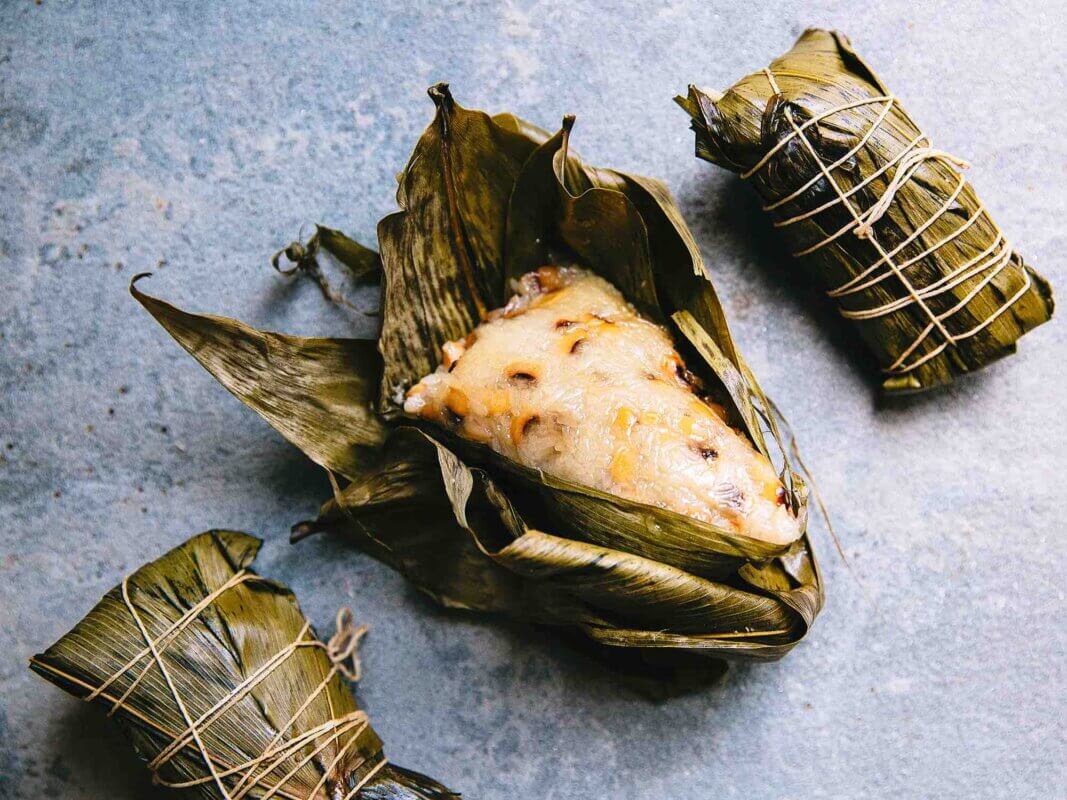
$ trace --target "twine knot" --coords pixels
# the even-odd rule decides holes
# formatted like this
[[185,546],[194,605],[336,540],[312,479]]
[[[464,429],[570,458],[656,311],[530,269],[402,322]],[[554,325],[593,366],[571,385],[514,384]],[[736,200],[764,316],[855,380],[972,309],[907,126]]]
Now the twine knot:
[[886,214],[894,201],[897,193],[914,175],[926,161],[938,161],[958,173],[970,167],[968,162],[942,150],[935,149],[927,138],[928,145],[911,150],[899,163],[893,177],[878,200],[857,218],[858,225],[854,230],[855,236],[860,239],[869,239],[873,235],[874,224]]
[[349,681],[357,682],[361,679],[362,669],[358,651],[362,639],[369,630],[367,625],[355,626],[351,609],[343,606],[337,613],[336,620],[336,631],[326,644],[326,652],[332,663]]

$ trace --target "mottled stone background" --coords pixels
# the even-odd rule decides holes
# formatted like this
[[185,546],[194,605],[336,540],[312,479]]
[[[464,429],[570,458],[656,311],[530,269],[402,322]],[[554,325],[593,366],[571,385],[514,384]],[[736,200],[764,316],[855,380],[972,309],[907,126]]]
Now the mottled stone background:
[[[1006,232],[1061,292],[1067,293],[1062,3],[812,3],[391,2],[387,3],[91,2],[4,0],[0,19],[0,797],[154,798],[146,775],[105,718],[29,674],[24,659],[59,636],[125,573],[196,532],[216,525],[247,529],[267,538],[259,568],[293,585],[314,622],[326,629],[338,604],[350,603],[371,626],[360,693],[394,760],[435,775],[470,798],[651,798],[1065,797],[1065,477],[1064,327],[1057,321],[1024,338],[1020,354],[949,390],[908,401],[880,402],[851,335],[814,292],[804,290],[744,186],[694,157],[686,118],[670,99],[689,82],[722,87],[783,51],[809,23],[847,31],[939,145],[974,162],[972,179]],[[814,530],[828,582],[828,605],[809,638],[781,664],[735,668],[723,686],[658,705],[633,694],[602,668],[542,632],[438,610],[392,572],[341,544],[318,539],[290,548],[285,534],[329,493],[324,475],[215,383],[132,302],[125,289],[133,272],[155,270],[150,290],[180,303],[293,333],[369,332],[372,319],[329,308],[310,284],[284,282],[269,269],[266,258],[308,222],[323,221],[372,242],[376,219],[393,209],[394,178],[432,112],[424,88],[444,79],[464,105],[519,113],[552,128],[566,111],[579,114],[574,143],[589,161],[662,177],[672,186],[702,246],[740,344],[764,384],[791,419],[830,508],[854,573],[843,566],[821,524]]]

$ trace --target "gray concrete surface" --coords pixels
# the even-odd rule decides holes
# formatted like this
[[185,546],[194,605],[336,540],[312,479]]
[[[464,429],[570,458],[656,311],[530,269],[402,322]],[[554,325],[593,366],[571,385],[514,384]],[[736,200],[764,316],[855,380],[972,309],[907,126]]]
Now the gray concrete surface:
[[[143,771],[103,716],[30,675],[24,659],[65,631],[124,573],[199,530],[230,525],[267,537],[260,570],[291,583],[314,621],[326,629],[338,604],[349,602],[372,627],[360,694],[395,761],[433,774],[471,798],[1050,798],[1067,796],[1064,479],[1067,469],[1064,328],[1056,321],[1023,339],[1021,354],[950,390],[910,401],[880,402],[849,333],[813,292],[804,292],[744,186],[694,158],[685,118],[669,99],[689,81],[721,87],[786,48],[808,23],[846,30],[939,145],[974,162],[973,183],[1027,258],[1067,295],[1065,170],[1062,4],[960,2],[944,8],[918,3],[526,2],[316,4],[95,2],[7,1],[0,12],[0,797],[145,798],[155,796]],[[285,543],[289,524],[312,513],[329,489],[321,473],[214,383],[125,294],[132,273],[154,268],[151,290],[185,305],[292,332],[342,334],[372,323],[325,306],[312,285],[283,283],[267,266],[267,256],[306,223],[321,220],[370,241],[376,219],[393,208],[393,179],[432,112],[424,88],[448,79],[462,104],[511,111],[552,127],[566,111],[579,114],[574,143],[589,161],[663,177],[673,187],[702,245],[743,350],[791,420],[822,488],[856,576],[843,567],[821,526],[815,530],[828,584],[828,605],[809,639],[782,663],[734,669],[723,686],[657,705],[641,698],[548,634],[438,610],[387,569],[336,542]]]

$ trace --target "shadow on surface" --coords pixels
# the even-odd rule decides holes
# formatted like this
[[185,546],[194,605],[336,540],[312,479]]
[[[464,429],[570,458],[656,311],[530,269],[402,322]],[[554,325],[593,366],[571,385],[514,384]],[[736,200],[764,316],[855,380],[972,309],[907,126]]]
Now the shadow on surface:
[[[268,465],[262,476],[263,484],[271,496],[284,498],[285,507],[294,509],[293,523],[300,516],[296,509],[317,509],[333,495],[326,471],[289,442],[274,437],[269,447],[265,446],[264,459]],[[284,538],[288,537],[290,531],[284,530]],[[270,429],[263,422],[267,434]]]
[[50,795],[54,797],[85,796],[123,798],[131,800],[157,800],[162,794],[160,788],[152,785],[150,774],[114,721],[108,718],[101,707],[72,700],[65,707],[54,729],[60,733],[50,741],[51,753],[41,755],[47,761],[41,768],[57,788]]
[[725,180],[706,177],[699,182],[696,194],[683,198],[686,207],[694,209],[691,215],[695,225],[711,236],[725,241],[730,252],[751,254],[752,275],[768,295],[784,296],[789,304],[806,316],[811,317],[837,354],[863,376],[865,382],[876,388],[881,384],[880,372],[850,323],[839,315],[833,303],[809,275],[800,261],[791,255],[783,237],[773,226],[770,216],[764,211],[758,194],[732,174]]
[[564,683],[575,691],[588,693],[590,684],[603,689],[607,682],[629,694],[632,699],[659,702],[705,691],[721,686],[728,670],[726,662],[685,652],[672,654],[666,651],[644,651],[600,645],[579,632],[560,627],[534,624],[502,615],[444,608],[413,587],[409,587],[410,601],[424,614],[444,625],[455,624],[458,620],[481,627],[494,626],[517,653],[532,648],[549,655],[562,670]]

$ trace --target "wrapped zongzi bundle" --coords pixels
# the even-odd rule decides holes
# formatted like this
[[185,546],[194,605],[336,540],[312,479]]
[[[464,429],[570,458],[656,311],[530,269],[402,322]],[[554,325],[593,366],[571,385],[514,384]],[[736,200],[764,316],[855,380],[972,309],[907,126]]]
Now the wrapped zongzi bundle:
[[[133,288],[133,293],[168,331],[233,393],[339,480],[318,519],[295,527],[296,539],[318,530],[343,533],[447,606],[501,612],[578,631],[600,644],[628,648],[657,663],[690,654],[771,659],[784,655],[807,631],[822,604],[820,577],[807,535],[807,491],[791,465],[772,407],[735,347],[696,246],[665,186],[654,180],[586,166],[568,149],[572,118],[553,136],[518,118],[463,109],[441,84],[430,90],[437,111],[400,178],[399,211],[380,221],[378,232],[383,280],[382,327],[378,341],[301,338],[253,330],[230,319],[189,314]],[[318,246],[344,260],[352,247],[321,237]]]
[[967,163],[935,147],[894,96],[840,33],[811,29],[805,32],[790,51],[720,94],[691,87],[687,98],[677,98],[693,119],[698,156],[733,171],[756,187],[796,256],[800,256],[846,318],[854,321],[885,372],[884,389],[890,392],[919,391],[938,386],[1014,352],[1018,337],[1051,318],[1054,303],[1048,282],[1022,262],[960,171]]
[[390,764],[382,755],[382,745],[344,679],[358,679],[357,647],[364,628],[355,628],[347,610],[338,616],[338,633],[326,643],[317,639],[290,590],[249,570],[261,541],[244,533],[213,531],[198,535],[132,574],[109,592],[85,618],[44,653],[31,658],[30,668],[70,693],[106,707],[127,732],[139,755],[147,762],[156,783],[200,797],[224,800],[279,798],[290,800],[436,800],[459,797],[433,780]]

